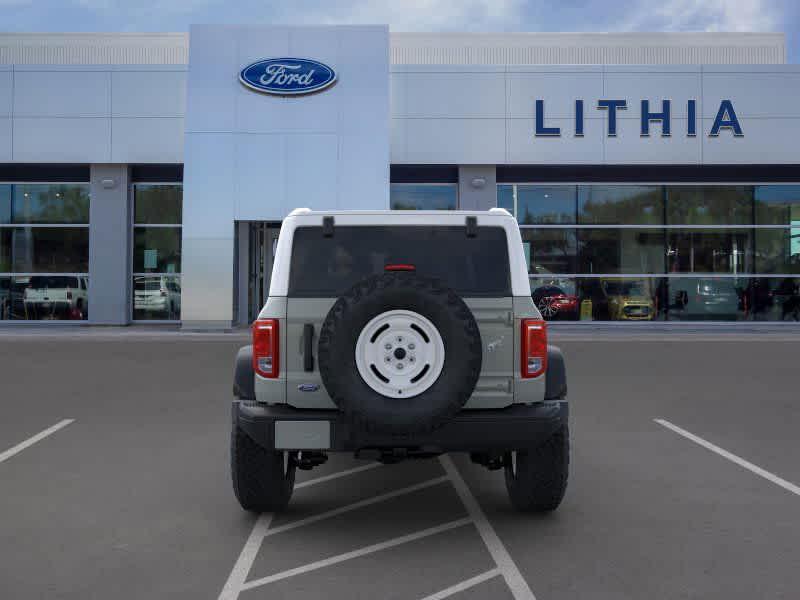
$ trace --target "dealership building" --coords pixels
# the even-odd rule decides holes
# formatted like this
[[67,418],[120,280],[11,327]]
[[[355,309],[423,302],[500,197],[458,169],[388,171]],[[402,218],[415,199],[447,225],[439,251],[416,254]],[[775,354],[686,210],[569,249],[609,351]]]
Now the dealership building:
[[148,322],[179,323],[190,329],[225,329],[252,321],[266,296],[280,221],[295,207],[345,210],[486,209],[500,205],[517,217],[528,257],[532,295],[546,318],[559,321],[798,322],[800,308],[800,66],[786,63],[784,34],[673,33],[637,34],[459,34],[391,33],[385,26],[199,26],[178,34],[0,34],[0,327],[44,321],[114,325]]

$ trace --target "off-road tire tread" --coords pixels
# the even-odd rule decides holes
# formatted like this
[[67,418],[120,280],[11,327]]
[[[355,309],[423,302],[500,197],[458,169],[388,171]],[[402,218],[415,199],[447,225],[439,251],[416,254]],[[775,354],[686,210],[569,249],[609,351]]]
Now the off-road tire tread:
[[505,466],[505,475],[506,485],[511,504],[518,510],[526,512],[548,512],[557,509],[565,495],[568,479],[570,446],[568,425],[565,425],[535,449],[517,450],[516,465],[516,475],[512,471],[510,465]]
[[284,510],[288,504],[293,492],[295,475],[295,466],[290,464],[287,475],[284,472],[284,461],[283,452],[266,450],[251,439],[247,434],[234,424],[231,433],[231,470],[233,487],[236,497],[243,509],[255,512],[274,512]]

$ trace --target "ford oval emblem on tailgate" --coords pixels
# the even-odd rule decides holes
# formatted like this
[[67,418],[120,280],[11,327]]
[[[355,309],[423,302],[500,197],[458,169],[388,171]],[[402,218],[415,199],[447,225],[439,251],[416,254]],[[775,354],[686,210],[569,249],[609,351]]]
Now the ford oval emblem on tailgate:
[[243,68],[239,75],[239,79],[245,86],[260,92],[279,95],[300,95],[312,93],[325,89],[335,83],[337,76],[333,69],[320,62],[308,59],[294,58],[275,58],[259,60]]
[[314,392],[318,391],[321,387],[317,384],[309,383],[305,383],[303,384],[299,384],[297,389],[302,392]]

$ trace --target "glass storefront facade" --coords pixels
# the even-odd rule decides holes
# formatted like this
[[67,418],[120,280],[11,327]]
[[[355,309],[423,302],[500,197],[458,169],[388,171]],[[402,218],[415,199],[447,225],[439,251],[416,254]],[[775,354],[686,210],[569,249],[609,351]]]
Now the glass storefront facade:
[[458,185],[454,183],[391,183],[390,188],[390,209],[395,210],[456,210],[458,203]]
[[648,321],[653,320],[800,321],[800,185],[637,185],[569,185],[499,184],[496,203],[514,214],[519,222],[528,260],[533,299],[548,320]]
[[137,321],[180,321],[181,301],[181,235],[182,213],[182,185],[174,183],[164,184],[141,183],[133,185],[132,284],[132,320]]
[[0,320],[86,320],[88,316],[89,256],[89,185],[80,183],[8,183],[0,185]]

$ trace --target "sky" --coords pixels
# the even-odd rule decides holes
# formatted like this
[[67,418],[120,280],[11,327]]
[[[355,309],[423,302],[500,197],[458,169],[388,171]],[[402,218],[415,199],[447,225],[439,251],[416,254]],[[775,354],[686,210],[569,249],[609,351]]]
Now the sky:
[[541,1],[507,0],[287,0],[281,2],[259,0],[0,0],[0,31],[36,32],[67,31],[186,31],[191,23],[357,24],[366,23],[389,23],[391,31],[532,31],[556,32],[585,31],[639,32],[646,31],[755,31],[785,32],[788,62],[800,63],[800,0],[623,0],[613,3],[606,0],[553,0]]

